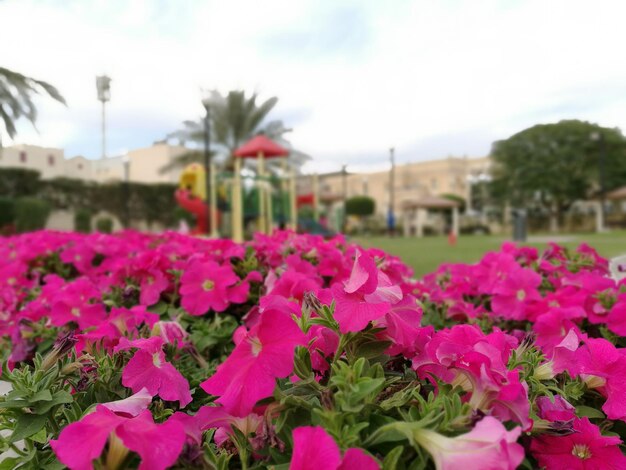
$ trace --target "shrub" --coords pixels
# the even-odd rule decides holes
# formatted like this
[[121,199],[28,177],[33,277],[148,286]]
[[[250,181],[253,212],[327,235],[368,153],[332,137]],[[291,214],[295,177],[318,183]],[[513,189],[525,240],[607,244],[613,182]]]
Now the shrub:
[[346,214],[364,217],[362,216],[369,216],[375,213],[375,201],[371,197],[365,196],[356,196],[351,198],[346,201]]
[[96,229],[98,232],[110,234],[113,230],[113,220],[109,217],[101,217],[96,220]]
[[19,232],[25,232],[29,231],[40,230],[44,228],[50,213],[50,206],[46,201],[32,197],[24,197],[16,200],[15,209],[15,218],[16,230]]
[[5,197],[0,197],[0,228],[13,224],[15,220],[15,200],[11,198]]
[[78,232],[87,233],[91,232],[91,220],[92,216],[90,211],[86,209],[77,209],[74,215],[74,229]]

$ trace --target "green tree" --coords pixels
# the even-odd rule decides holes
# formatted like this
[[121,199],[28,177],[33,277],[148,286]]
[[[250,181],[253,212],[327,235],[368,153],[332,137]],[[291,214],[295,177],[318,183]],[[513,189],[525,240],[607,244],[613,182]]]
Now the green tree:
[[[38,80],[7,69],[0,67],[0,117],[2,121],[4,129],[11,139],[17,135],[16,123],[19,119],[24,118],[31,122],[34,127],[37,117],[37,109],[33,101],[34,95],[42,94],[46,94],[61,103],[66,104],[64,99],[55,87],[44,81]],[[0,149],[2,145],[2,134],[0,131]]]
[[575,120],[565,120],[554,124],[537,125],[522,131],[505,140],[494,142],[491,154],[493,160],[491,189],[493,197],[514,207],[542,210],[550,214],[551,228],[557,231],[559,218],[575,201],[587,199],[599,195],[600,163],[603,154],[605,167],[605,186],[607,190],[623,185],[626,181],[626,140],[618,129],[604,128],[592,123]]
[[351,198],[346,201],[346,214],[351,215],[362,217],[373,215],[375,211],[375,201],[371,197],[365,196],[356,196]]
[[[280,121],[267,121],[267,117],[279,100],[275,96],[259,103],[257,93],[248,96],[241,89],[228,92],[225,96],[217,91],[212,91],[209,100],[211,123],[211,145],[213,154],[219,153],[227,156],[226,167],[230,164],[229,160],[235,150],[253,136],[262,133],[266,135],[271,139],[280,141],[283,135],[289,131]],[[202,147],[204,140],[204,119],[197,121],[185,121],[183,129],[173,132],[169,137],[178,139],[183,142],[188,141],[196,142]],[[176,158],[169,164],[161,168],[161,172],[165,173],[177,168],[183,167],[191,163],[203,161],[203,151],[192,151]]]

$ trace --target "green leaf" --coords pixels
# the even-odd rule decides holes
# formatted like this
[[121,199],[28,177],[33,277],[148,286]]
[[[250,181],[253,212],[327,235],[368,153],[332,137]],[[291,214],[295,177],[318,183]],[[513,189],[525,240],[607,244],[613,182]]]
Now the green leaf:
[[0,402],[0,409],[23,408],[28,406],[29,402],[25,400],[11,400],[3,402]]
[[41,444],[45,444],[48,442],[46,429],[44,427],[30,437],[31,440]]
[[46,389],[38,392],[31,396],[28,400],[31,404],[40,401],[48,401],[52,400],[52,396],[50,392],[51,391]]
[[12,457],[14,458],[7,458],[3,459],[0,463],[0,470],[12,470],[16,468],[16,464],[20,461],[18,458]]
[[604,419],[605,417],[604,413],[598,409],[589,406],[581,405],[576,407],[576,413],[578,417],[597,418]]
[[65,404],[72,403],[73,399],[72,395],[68,392],[62,390],[54,394],[49,401],[44,402],[37,405],[33,408],[34,413],[38,414],[42,414],[46,413],[55,406],[61,404]]
[[399,466],[398,464],[404,450],[404,446],[397,446],[384,457],[382,468],[384,470],[396,470]]
[[9,442],[13,443],[31,436],[41,430],[45,425],[47,421],[47,416],[43,415],[24,414],[17,419],[15,428],[9,439]]
[[377,339],[375,340],[370,340],[360,343],[356,349],[355,354],[358,357],[363,357],[368,359],[372,359],[382,355],[385,350],[391,345],[391,341],[382,341]]

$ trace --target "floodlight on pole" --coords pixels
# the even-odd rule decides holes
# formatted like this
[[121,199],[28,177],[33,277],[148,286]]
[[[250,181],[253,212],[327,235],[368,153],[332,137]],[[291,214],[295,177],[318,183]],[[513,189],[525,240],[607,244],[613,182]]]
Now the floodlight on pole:
[[98,100],[102,102],[102,159],[106,158],[106,130],[105,107],[106,102],[110,101],[110,86],[111,78],[105,75],[101,75],[96,77],[96,84],[97,90]]

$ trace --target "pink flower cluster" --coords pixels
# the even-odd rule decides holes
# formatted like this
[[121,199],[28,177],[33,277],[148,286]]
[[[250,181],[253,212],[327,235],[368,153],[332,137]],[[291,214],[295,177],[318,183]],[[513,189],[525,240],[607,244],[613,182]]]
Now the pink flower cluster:
[[[615,422],[626,421],[626,360],[621,337],[626,334],[626,283],[609,278],[606,261],[586,245],[571,253],[553,244],[542,256],[537,250],[506,244],[474,265],[445,265],[419,282],[400,260],[375,249],[362,249],[337,236],[331,240],[281,231],[240,245],[225,240],[207,240],[170,233],[154,235],[128,231],[116,235],[39,232],[0,239],[0,337],[10,338],[9,369],[27,366],[44,341],[31,333],[37,324],[74,335],[73,355],[83,357],[105,353],[121,365],[121,382],[126,398],[92,405],[78,420],[66,424],[50,445],[59,461],[72,469],[90,469],[97,458],[113,469],[133,454],[142,469],[165,469],[202,448],[207,430],[213,430],[211,445],[231,450],[242,434],[248,439],[253,458],[267,463],[271,452],[291,452],[290,469],[379,469],[385,456],[375,439],[348,446],[340,428],[325,428],[317,422],[291,424],[286,410],[295,400],[283,390],[304,380],[313,391],[328,386],[339,363],[355,365],[348,343],[361,335],[380,344],[385,373],[412,375],[415,392],[455,393],[468,413],[442,431],[406,421],[403,426],[407,447],[422,449],[411,458],[428,455],[438,469],[512,469],[526,461],[550,469],[626,468],[620,437],[605,433]],[[181,365],[189,355],[198,355],[190,333],[197,318],[217,318],[230,314],[240,322],[232,337],[233,348],[212,372],[192,386],[190,373]],[[312,378],[295,373],[295,351],[306,351]],[[325,392],[307,406],[320,406],[318,416],[336,411],[323,401],[334,398]],[[277,437],[288,421],[293,427],[288,436]],[[592,407],[598,414],[589,419],[581,410]],[[563,382],[579,391],[567,396]],[[392,415],[407,418],[414,411]]]

